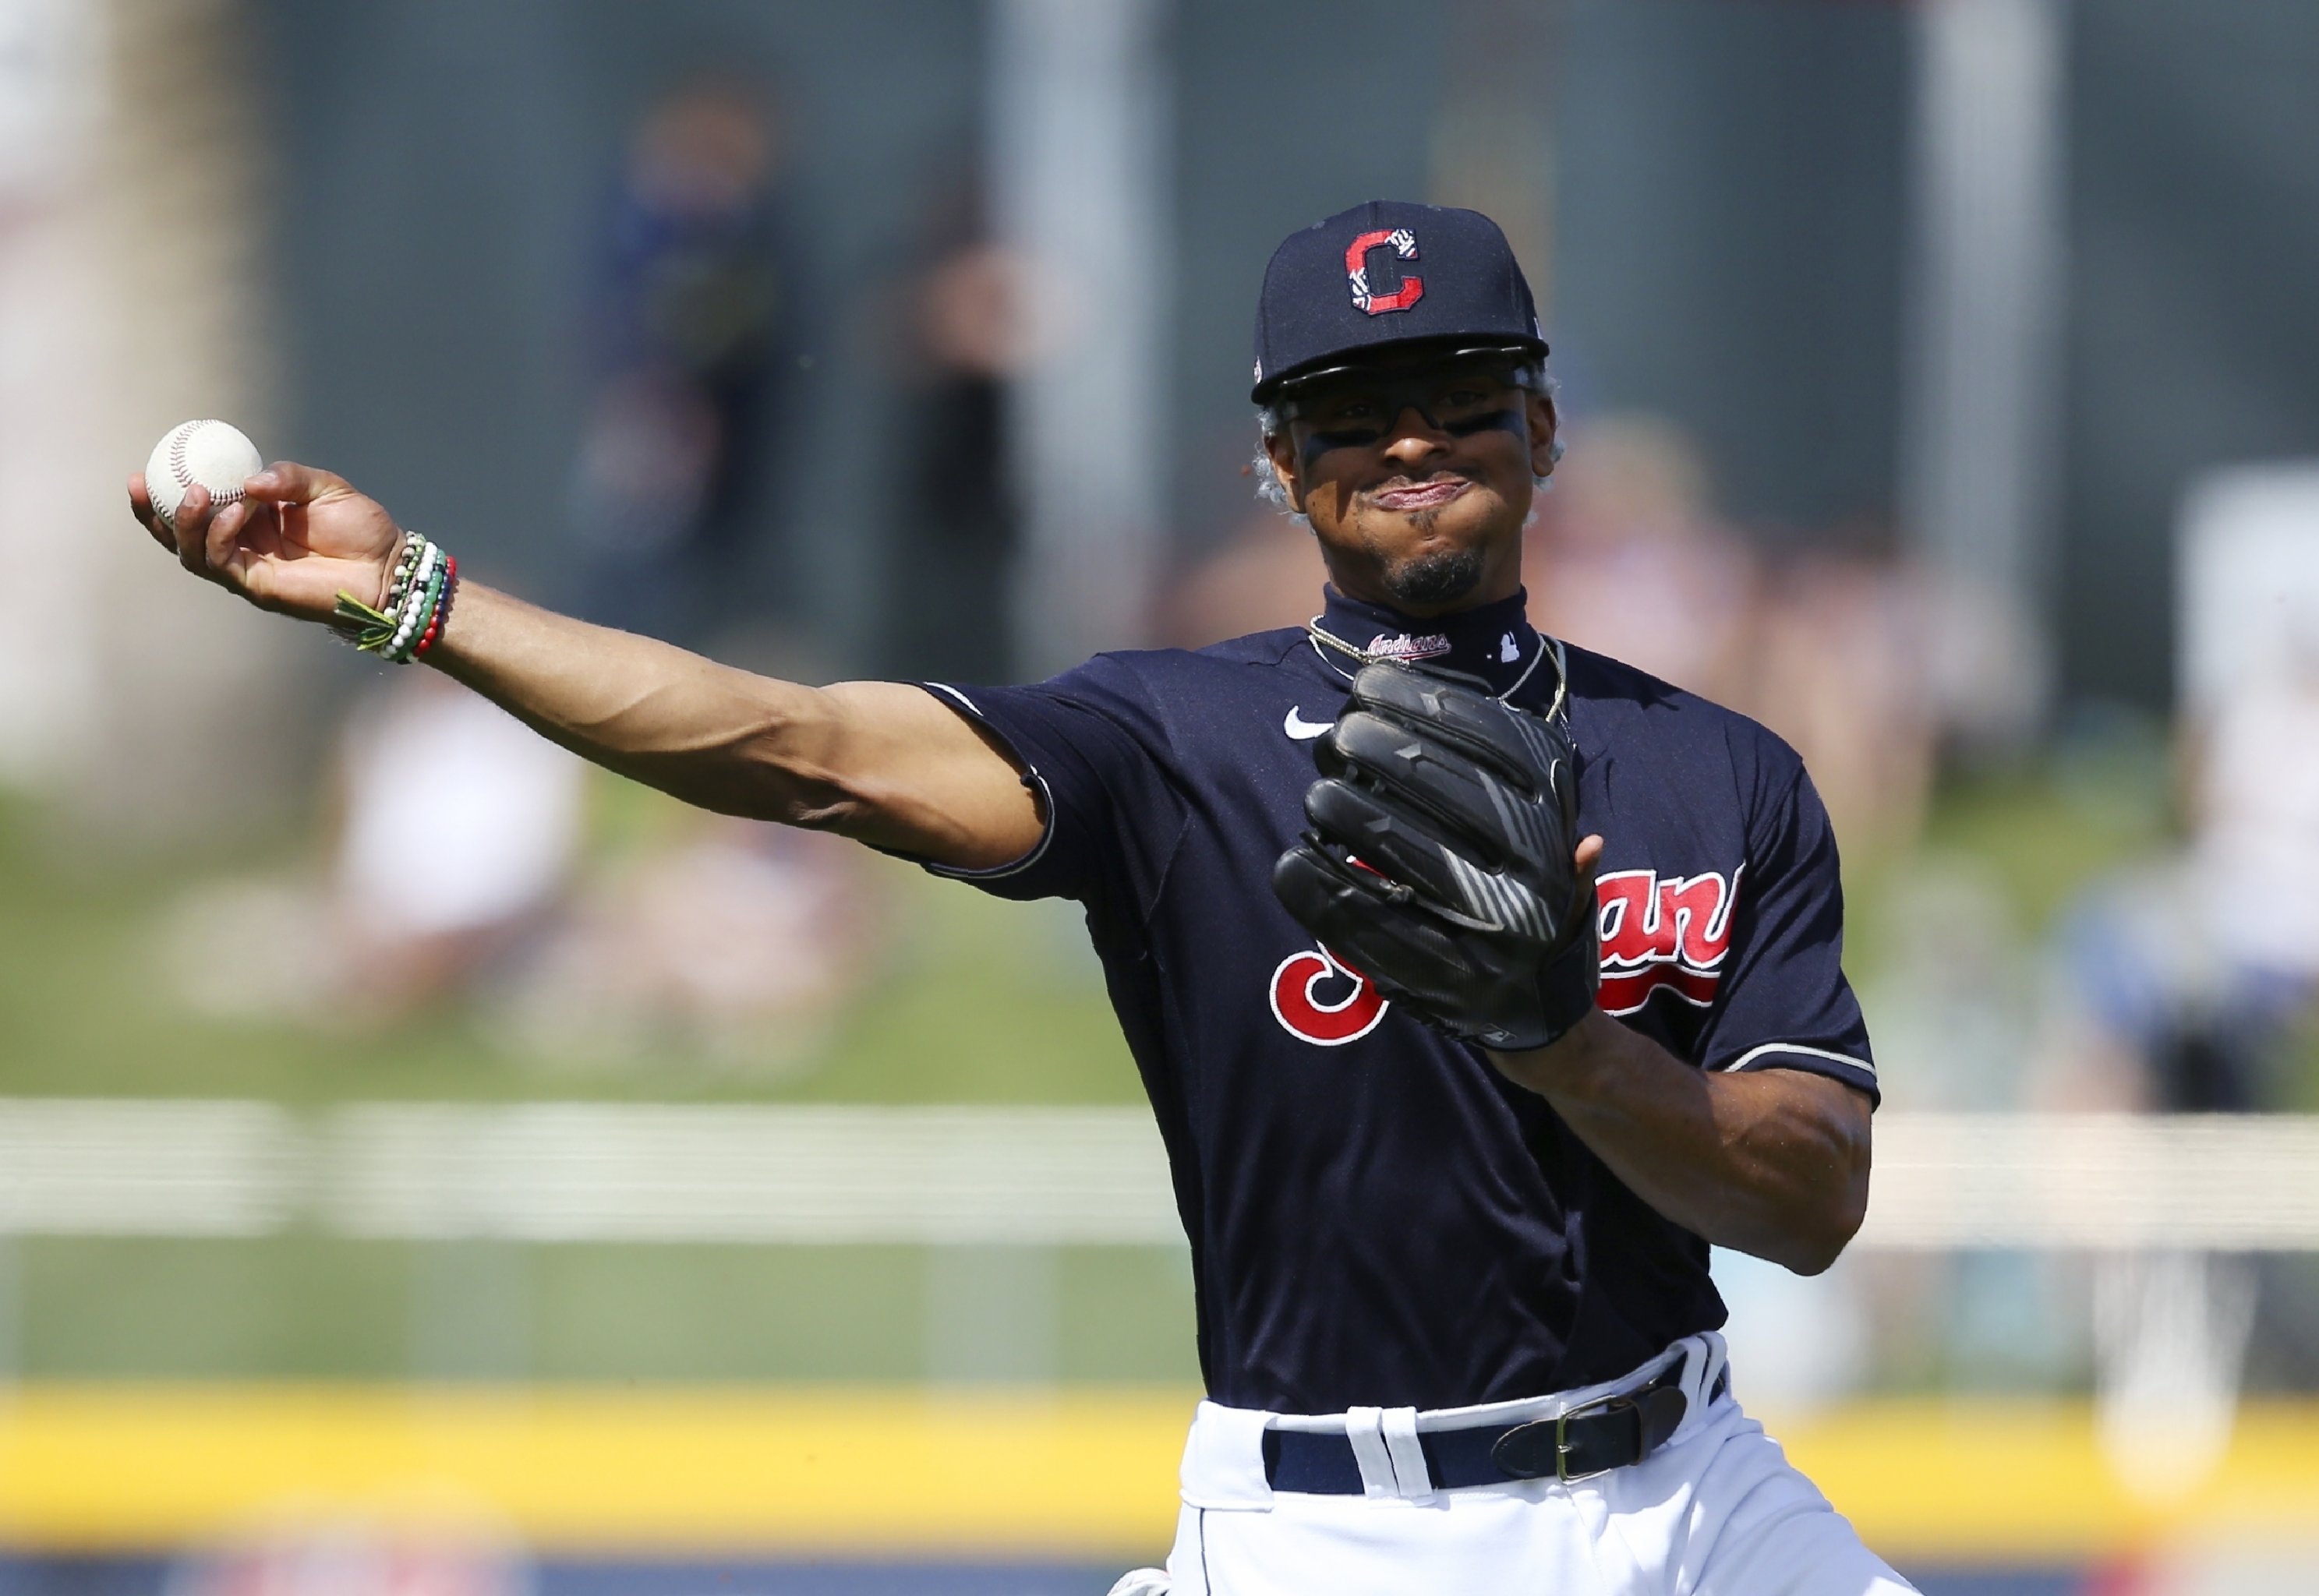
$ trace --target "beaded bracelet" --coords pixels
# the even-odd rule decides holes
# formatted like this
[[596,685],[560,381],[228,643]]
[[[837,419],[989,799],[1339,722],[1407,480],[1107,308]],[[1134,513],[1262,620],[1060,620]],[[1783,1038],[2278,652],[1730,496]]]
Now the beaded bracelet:
[[420,534],[406,532],[393,571],[383,609],[388,614],[397,614],[407,597],[416,573],[429,546],[429,541]]
[[408,664],[439,637],[456,582],[456,561],[420,533],[408,532],[393,566],[382,608],[375,608],[342,591],[338,595],[333,624],[338,634],[360,651],[374,654],[389,663]]
[[426,630],[411,652],[413,660],[423,658],[447,623],[456,590],[458,579],[456,557],[446,555],[445,574],[439,599],[434,607]]

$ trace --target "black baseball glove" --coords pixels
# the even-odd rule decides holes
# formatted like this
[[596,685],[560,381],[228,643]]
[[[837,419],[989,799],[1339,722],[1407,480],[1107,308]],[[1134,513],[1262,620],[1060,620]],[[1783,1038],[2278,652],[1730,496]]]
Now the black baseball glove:
[[1502,702],[1479,684],[1392,664],[1370,664],[1355,678],[1347,708],[1314,745],[1321,775],[1304,804],[1312,829],[1276,862],[1273,887],[1282,904],[1343,963],[1421,1018],[1451,1035],[1507,1051],[1546,1046],[1575,1026],[1593,1004],[1599,976],[1594,899],[1575,868],[1577,798],[1572,744],[1563,726]]

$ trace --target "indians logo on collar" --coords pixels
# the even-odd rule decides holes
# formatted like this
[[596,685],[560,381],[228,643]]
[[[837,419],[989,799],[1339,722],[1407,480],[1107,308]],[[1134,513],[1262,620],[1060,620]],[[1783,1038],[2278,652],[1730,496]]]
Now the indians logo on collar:
[[1378,638],[1367,645],[1364,650],[1371,658],[1403,663],[1425,660],[1449,654],[1453,648],[1450,640],[1444,635],[1411,636],[1405,633]]
[[1354,307],[1371,316],[1408,310],[1421,299],[1424,289],[1421,276],[1403,273],[1398,288],[1387,294],[1371,293],[1367,266],[1369,251],[1388,248],[1400,261],[1417,260],[1420,252],[1413,233],[1405,229],[1369,230],[1356,237],[1347,248],[1344,262]]

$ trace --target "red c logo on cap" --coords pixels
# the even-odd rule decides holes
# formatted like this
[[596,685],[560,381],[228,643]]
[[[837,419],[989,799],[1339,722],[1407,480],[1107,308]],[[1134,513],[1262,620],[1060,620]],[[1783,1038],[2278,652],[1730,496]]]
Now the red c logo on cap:
[[1400,287],[1391,295],[1373,295],[1368,287],[1366,260],[1370,250],[1390,247],[1400,260],[1415,260],[1419,250],[1412,232],[1406,229],[1367,231],[1352,240],[1346,252],[1345,265],[1354,306],[1370,316],[1408,310],[1422,298],[1423,280],[1415,275],[1404,275]]

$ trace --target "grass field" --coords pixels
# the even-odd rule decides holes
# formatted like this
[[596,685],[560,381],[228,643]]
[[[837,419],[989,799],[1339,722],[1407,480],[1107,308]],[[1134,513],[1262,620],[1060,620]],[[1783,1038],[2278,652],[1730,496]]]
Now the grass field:
[[140,1379],[520,1382],[1011,1381],[1197,1384],[1187,1258],[1169,1249],[1014,1249],[965,1260],[912,1247],[567,1246],[353,1241],[314,1235],[238,1240],[39,1238],[0,1240],[0,1310],[18,1377],[35,1381]]
[[[239,1096],[305,1105],[382,1097],[464,1100],[566,1096],[665,1100],[728,1099],[883,1103],[1101,1103],[1138,1101],[1140,1090],[1071,905],[1002,903],[891,861],[872,860],[871,876],[895,928],[875,980],[809,1057],[762,1073],[667,1045],[581,1070],[563,1071],[506,1043],[472,1014],[455,1012],[374,1033],[211,1017],[190,1011],[164,978],[168,906],[203,879],[250,871],[265,861],[183,858],[126,861],[64,844],[41,814],[19,799],[0,809],[0,1096]],[[2062,779],[2042,768],[1954,788],[1934,807],[1921,851],[1904,859],[1848,861],[1849,961],[1855,977],[1874,972],[1890,936],[1883,907],[1896,877],[1970,861],[2002,886],[2020,934],[2033,940],[2090,875],[2152,847],[2161,830],[2145,770],[2090,771]],[[681,810],[658,796],[605,777],[593,801],[596,861],[621,855],[674,823]],[[222,981],[259,984],[269,978],[265,949],[228,947],[212,954]]]
[[[33,1379],[208,1379],[911,1380],[934,1375],[1186,1383],[1196,1378],[1187,1271],[1178,1251],[1065,1249],[1024,1259],[1037,1302],[1021,1305],[1028,1349],[959,1362],[933,1325],[957,1314],[939,1258],[913,1248],[510,1247],[359,1242],[311,1234],[239,1241],[0,1237],[0,1372]],[[762,1071],[671,1046],[561,1070],[459,1012],[370,1035],[203,1016],[173,995],[160,943],[170,902],[206,874],[249,868],[247,861],[113,861],[61,849],[41,815],[19,803],[0,809],[0,1096],[257,1097],[301,1105],[375,1099],[1087,1103],[1139,1102],[1141,1090],[1070,906],[1007,904],[877,860],[871,877],[897,927],[874,985],[811,1056]],[[670,819],[663,799],[608,780],[598,806],[599,855],[616,854]],[[226,979],[265,980],[264,950],[221,950]],[[985,1339],[1011,1339],[1003,1321]]]
[[[1140,1101],[1140,1089],[1070,906],[1008,904],[872,857],[869,875],[896,927],[873,984],[811,1056],[762,1072],[668,1045],[568,1071],[501,1040],[474,1015],[456,1012],[368,1034],[296,1023],[214,1019],[191,1011],[171,989],[163,944],[171,904],[203,878],[250,870],[253,861],[119,861],[62,846],[42,815],[19,802],[0,808],[0,1096],[239,1096],[301,1104],[386,1098],[450,1100],[591,1097],[676,1100],[1006,1103],[1103,1103]],[[599,862],[667,821],[673,804],[607,777],[598,793]],[[265,949],[228,947],[213,952],[221,981],[259,984],[269,978]]]

